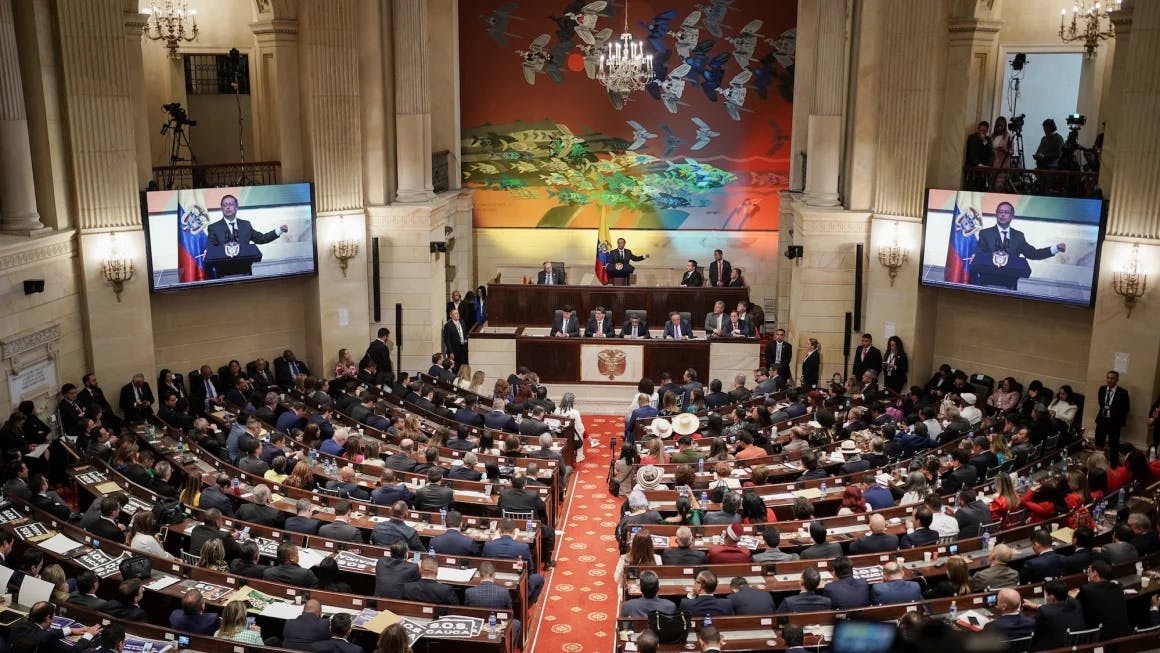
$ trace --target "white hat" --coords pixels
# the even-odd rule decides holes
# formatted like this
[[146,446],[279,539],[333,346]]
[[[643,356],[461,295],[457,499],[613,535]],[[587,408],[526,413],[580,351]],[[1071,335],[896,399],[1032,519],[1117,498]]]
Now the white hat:
[[844,453],[858,453],[859,450],[855,442],[848,439],[843,441],[840,446],[840,450]]
[[637,475],[637,482],[640,488],[647,490],[651,490],[657,488],[660,483],[662,472],[660,468],[654,465],[645,465],[638,470]]
[[697,432],[700,427],[700,421],[698,417],[691,413],[680,413],[673,418],[673,430],[679,435],[690,435]]
[[673,431],[673,425],[666,419],[662,418],[658,418],[653,420],[650,426],[653,433],[659,438],[667,438],[671,436]]
[[967,392],[968,393],[962,393],[960,396],[963,401],[965,405],[973,406],[977,403],[977,398],[975,394]]

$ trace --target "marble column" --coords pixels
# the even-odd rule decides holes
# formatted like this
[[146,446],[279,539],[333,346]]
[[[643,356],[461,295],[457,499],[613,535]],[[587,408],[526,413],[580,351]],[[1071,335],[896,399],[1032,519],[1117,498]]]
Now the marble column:
[[429,76],[429,47],[426,0],[396,0],[392,5],[392,35],[394,68],[397,186],[395,200],[399,202],[423,202],[433,197],[431,158],[432,154]]
[[814,54],[814,85],[807,139],[807,165],[805,202],[810,206],[829,207],[839,206],[838,184],[841,160],[847,60],[846,35],[847,4],[845,0],[817,0],[816,48]]
[[0,0],[0,232],[30,235],[45,228],[41,222],[37,207],[29,133],[11,0]]
[[[144,189],[153,177],[149,124],[145,83],[132,83],[130,89],[132,94],[130,101],[132,105],[134,118],[134,134],[137,151],[136,162],[138,186]],[[128,78],[142,81],[145,77],[141,44],[143,29],[148,19],[148,15],[134,10],[125,10],[124,15],[125,43]],[[136,7],[136,2],[130,1],[131,6]]]
[[[947,24],[948,51],[944,77],[955,82],[946,84],[944,95],[937,154],[934,158],[937,165],[931,185],[940,188],[957,188],[960,184],[966,137],[980,120],[993,120],[989,115],[992,106],[993,80],[996,70],[995,59],[1001,22],[973,16],[952,17]],[[972,5],[972,11],[986,12],[986,4]]]
[[283,183],[306,180],[303,147],[300,102],[299,27],[297,17],[276,17],[268,15],[250,25],[256,41],[255,69],[257,93],[254,111],[257,157],[263,160],[280,160]]
[[[1118,132],[1124,133],[1118,119],[1122,98],[1120,93],[1127,81],[1134,9],[1134,2],[1130,0],[1122,5],[1120,10],[1113,13],[1112,21],[1115,29],[1114,52],[1111,66],[1109,87],[1106,99],[1102,106],[1102,115],[1108,126],[1105,135],[1105,144]],[[1101,153],[1100,186],[1106,189],[1110,188],[1114,180],[1119,157],[1118,147],[1106,147]]]

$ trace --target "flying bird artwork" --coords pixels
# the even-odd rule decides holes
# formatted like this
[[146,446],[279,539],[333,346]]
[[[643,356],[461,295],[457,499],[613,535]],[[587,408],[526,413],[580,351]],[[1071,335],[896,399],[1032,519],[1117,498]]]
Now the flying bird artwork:
[[697,125],[696,142],[689,148],[693,151],[700,150],[710,143],[712,139],[720,135],[720,133],[712,130],[707,123],[697,117],[693,117],[692,122]]

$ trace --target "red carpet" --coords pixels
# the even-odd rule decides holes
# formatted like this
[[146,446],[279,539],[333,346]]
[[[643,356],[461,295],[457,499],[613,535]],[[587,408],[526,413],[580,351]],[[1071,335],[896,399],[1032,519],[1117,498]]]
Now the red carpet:
[[557,565],[549,577],[538,610],[530,617],[534,628],[529,650],[533,653],[549,653],[608,652],[612,650],[619,595],[612,578],[618,555],[614,537],[618,504],[608,493],[605,480],[611,454],[607,445],[610,436],[622,437],[623,417],[585,416],[584,421],[588,437],[596,437],[601,444],[595,451],[587,449],[585,460],[574,475],[570,496],[564,507],[563,533],[557,537]]

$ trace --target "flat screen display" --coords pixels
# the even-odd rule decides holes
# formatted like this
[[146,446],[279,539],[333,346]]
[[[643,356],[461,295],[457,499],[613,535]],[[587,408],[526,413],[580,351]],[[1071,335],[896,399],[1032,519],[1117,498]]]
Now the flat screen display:
[[307,183],[150,191],[142,194],[146,242],[149,256],[149,288],[156,292],[240,282],[314,274],[318,266],[314,229],[314,199],[312,186]]
[[920,280],[923,285],[957,289],[1089,307],[1094,304],[1094,284],[1098,270],[1100,246],[1102,242],[1106,203],[1099,199],[1088,199],[931,189],[927,191]]

